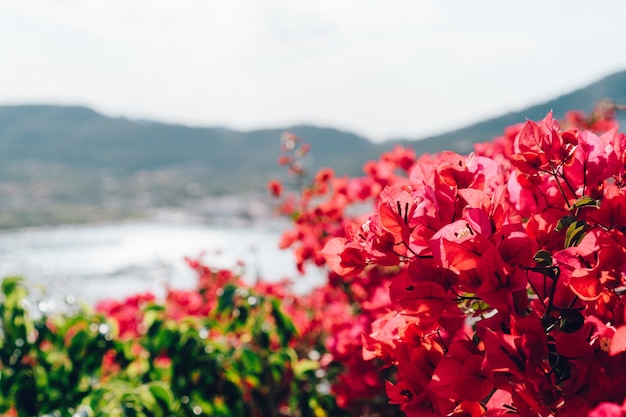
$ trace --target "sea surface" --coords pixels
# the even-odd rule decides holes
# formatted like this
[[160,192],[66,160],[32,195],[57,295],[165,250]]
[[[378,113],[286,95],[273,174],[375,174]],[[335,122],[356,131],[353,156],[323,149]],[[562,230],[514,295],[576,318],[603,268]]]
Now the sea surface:
[[296,273],[292,252],[278,249],[278,242],[282,227],[275,225],[237,225],[219,226],[184,222],[145,221],[138,222],[26,229],[0,232],[0,276],[20,275],[25,278],[31,289],[32,297],[42,310],[54,310],[67,301],[82,302],[92,305],[103,299],[119,299],[135,293],[149,291],[162,298],[167,286],[180,289],[193,288],[197,277],[186,262],[184,257],[201,258],[207,265],[224,268],[236,268],[239,261],[244,264],[244,278],[249,282],[258,279],[273,281],[289,278],[295,279],[294,291],[304,292],[323,281],[321,271],[312,271],[303,277]]

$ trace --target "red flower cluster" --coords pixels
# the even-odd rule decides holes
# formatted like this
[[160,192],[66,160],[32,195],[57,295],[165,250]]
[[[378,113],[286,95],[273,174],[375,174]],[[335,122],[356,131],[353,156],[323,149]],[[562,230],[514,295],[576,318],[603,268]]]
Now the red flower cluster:
[[[217,269],[207,266],[199,260],[190,258],[186,260],[188,264],[197,274],[198,279],[196,288],[189,290],[178,290],[168,287],[163,305],[167,318],[177,320],[187,317],[207,317],[212,310],[216,308],[219,293],[227,285],[235,285],[242,288],[247,287],[241,279],[239,274],[229,269]],[[95,310],[113,320],[118,325],[117,334],[124,339],[133,339],[147,331],[143,326],[145,308],[156,302],[156,297],[150,293],[145,293],[130,296],[122,300],[107,299],[100,302],[95,306]]]
[[[395,409],[385,405],[385,385],[379,371],[381,363],[354,353],[363,351],[364,335],[370,333],[372,322],[388,313],[391,307],[388,288],[391,280],[400,270],[395,263],[397,256],[384,253],[393,246],[393,241],[380,240],[380,262],[386,257],[388,268],[371,268],[362,274],[364,267],[359,244],[353,244],[354,248],[346,251],[342,260],[337,255],[334,260],[335,272],[329,272],[327,284],[302,297],[298,297],[297,305],[300,312],[307,311],[307,319],[298,321],[302,340],[326,340],[320,348],[324,368],[328,374],[339,373],[336,378],[331,378],[331,391],[337,398],[339,404],[356,416],[374,412],[384,415],[393,414]],[[332,264],[333,248],[343,247],[349,238],[358,239],[363,233],[361,225],[367,221],[369,208],[384,188],[403,182],[415,160],[414,151],[397,146],[392,151],[382,154],[379,161],[371,161],[363,167],[367,176],[354,178],[338,177],[327,167],[314,176],[310,185],[302,188],[298,199],[291,195],[286,195],[278,211],[293,220],[293,227],[282,235],[280,247],[293,249],[297,267],[303,272],[307,262],[320,266],[328,262]],[[355,256],[349,259],[348,253]],[[291,314],[298,315],[292,309]]]
[[143,309],[149,304],[155,301],[155,296],[150,293],[132,295],[121,301],[111,299],[103,300],[96,305],[95,310],[114,320],[118,326],[117,332],[121,338],[126,338],[131,339],[145,331],[143,328]]
[[[377,357],[398,371],[386,388],[391,402],[399,405],[408,416],[445,415],[493,416],[513,412],[529,416],[599,415],[606,410],[621,410],[626,394],[626,312],[623,295],[626,291],[626,136],[619,132],[610,114],[599,123],[582,118],[580,113],[569,113],[562,129],[549,113],[540,123],[531,121],[507,129],[505,136],[490,144],[478,145],[475,153],[465,157],[451,152],[397,160],[393,166],[369,165],[369,195],[375,195],[373,184],[385,185],[377,196],[374,214],[341,219],[345,233],[328,232],[322,252],[329,266],[349,283],[373,280],[376,269],[394,270],[389,289],[391,311],[374,318],[371,331],[362,337],[365,358]],[[381,172],[389,173],[389,181],[379,182]],[[398,168],[406,170],[407,176],[397,176]]]

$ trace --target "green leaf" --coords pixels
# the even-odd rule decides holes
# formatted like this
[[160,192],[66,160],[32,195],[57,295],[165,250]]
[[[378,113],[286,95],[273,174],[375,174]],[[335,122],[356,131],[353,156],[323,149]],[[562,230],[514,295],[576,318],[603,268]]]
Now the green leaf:
[[558,325],[560,330],[566,333],[572,333],[580,329],[583,325],[585,320],[583,315],[579,311],[575,310],[563,310],[560,315]]
[[263,366],[260,358],[257,354],[252,351],[248,349],[243,349],[241,353],[241,357],[245,368],[248,373],[257,374],[261,374],[263,370]]
[[161,381],[156,381],[149,384],[149,390],[153,396],[161,405],[167,407],[166,410],[171,410],[174,403],[174,396],[171,390],[167,384]]
[[48,375],[45,370],[41,365],[38,365],[34,367],[33,371],[36,384],[41,390],[41,388],[45,388],[49,385],[49,380]]
[[538,265],[542,266],[547,267],[552,265],[552,257],[550,253],[548,251],[544,250],[539,250],[534,256],[534,260]]
[[237,309],[238,313],[237,314],[237,320],[236,320],[240,325],[245,326],[249,316],[249,309],[243,306],[239,306]]
[[[150,389],[145,389],[145,386],[141,387],[142,389],[137,390],[137,396],[138,398],[137,405],[139,405],[142,410],[148,410],[153,412],[158,409],[157,406],[158,406],[157,401]],[[139,409],[139,407],[135,408]]]
[[584,220],[579,220],[570,225],[566,231],[565,246],[567,248],[577,246],[580,242],[588,229],[588,225]]
[[7,310],[14,310],[23,314],[24,310],[21,304],[22,300],[27,296],[27,291],[23,284],[23,279],[20,277],[6,277],[2,282],[2,292],[6,295],[5,299],[3,303]]
[[126,417],[138,417],[141,415],[139,415],[136,407],[135,404],[131,403],[123,403],[121,407],[122,407],[123,413]]
[[320,365],[319,361],[307,360],[301,360],[295,364],[294,369],[295,374],[299,379],[303,378],[305,373],[313,372],[319,369]]
[[282,343],[285,347],[291,339],[297,332],[296,328],[292,321],[284,314],[280,307],[280,302],[275,299],[272,302],[272,315],[275,321],[277,329],[277,332]]
[[221,289],[221,293],[219,296],[217,310],[218,313],[223,313],[233,308],[234,304],[234,300],[233,298],[237,289],[237,287],[233,285],[228,285]]
[[567,228],[568,227],[577,220],[572,216],[565,216],[558,220],[556,227],[555,228],[556,231],[560,231]]
[[148,329],[148,337],[154,337],[159,331],[163,325],[163,320],[160,320],[161,314],[153,310],[150,310],[145,312],[143,320],[144,327]]
[[18,286],[21,286],[23,279],[22,277],[6,277],[2,282],[2,292],[8,297],[13,293]]
[[580,198],[571,206],[570,210],[577,209],[583,207],[593,207],[598,208],[599,206],[598,201],[589,196],[584,196]]
[[174,331],[170,329],[166,328],[161,330],[156,337],[154,341],[155,347],[160,350],[165,350],[170,347],[175,345],[177,343],[177,339]]
[[270,337],[267,331],[262,330],[256,334],[256,341],[261,349],[268,349],[270,345]]

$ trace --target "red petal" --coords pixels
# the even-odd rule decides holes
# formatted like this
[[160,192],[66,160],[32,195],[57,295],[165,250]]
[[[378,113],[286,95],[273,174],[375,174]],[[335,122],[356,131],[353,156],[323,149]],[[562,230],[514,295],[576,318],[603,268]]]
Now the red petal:
[[477,354],[468,358],[463,364],[458,373],[451,383],[452,388],[464,399],[477,402],[483,400],[493,390],[493,380],[490,372],[482,371],[483,355]]
[[625,325],[618,328],[612,339],[610,347],[610,355],[612,356],[620,354],[626,351],[626,325]]

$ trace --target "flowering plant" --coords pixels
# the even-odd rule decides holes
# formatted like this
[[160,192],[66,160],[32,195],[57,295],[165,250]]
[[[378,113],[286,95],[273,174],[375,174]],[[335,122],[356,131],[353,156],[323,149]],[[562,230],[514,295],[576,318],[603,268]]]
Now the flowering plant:
[[[473,154],[464,156],[450,152],[416,157],[411,150],[398,147],[365,167],[365,178],[335,178],[328,170],[319,174],[311,186],[303,190],[299,205],[288,199],[285,210],[294,218],[294,226],[283,238],[284,247],[293,246],[301,269],[308,260],[331,267],[329,285],[344,290],[360,304],[352,326],[364,331],[358,343],[364,358],[381,360],[390,375],[385,385],[390,402],[398,405],[409,416],[493,416],[515,413],[527,416],[623,415],[626,411],[626,310],[623,303],[626,290],[626,135],[619,133],[614,117],[615,106],[605,105],[588,117],[579,112],[570,112],[560,124],[549,113],[541,122],[529,121],[509,128],[493,142],[477,145]],[[367,200],[373,203],[373,211],[349,211]]]

